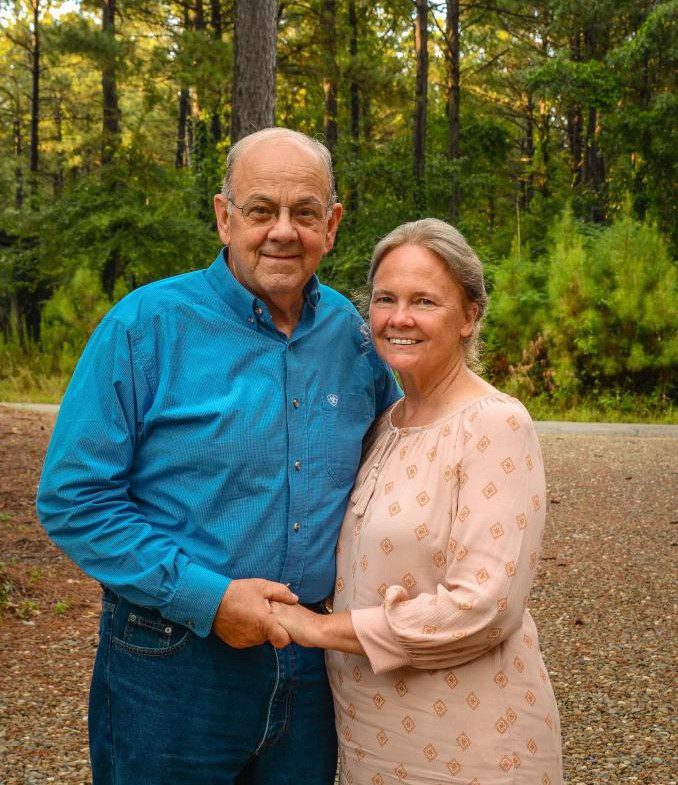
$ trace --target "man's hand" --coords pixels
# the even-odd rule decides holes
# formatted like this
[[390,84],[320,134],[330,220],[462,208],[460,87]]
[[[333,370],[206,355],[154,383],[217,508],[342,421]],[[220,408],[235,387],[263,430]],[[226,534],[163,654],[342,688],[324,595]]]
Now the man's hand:
[[244,648],[261,644],[268,641],[277,648],[282,648],[291,643],[291,637],[273,616],[270,601],[293,605],[297,603],[298,598],[286,585],[262,579],[241,579],[232,581],[223,596],[216,614],[212,628],[214,633],[227,644],[235,648]]

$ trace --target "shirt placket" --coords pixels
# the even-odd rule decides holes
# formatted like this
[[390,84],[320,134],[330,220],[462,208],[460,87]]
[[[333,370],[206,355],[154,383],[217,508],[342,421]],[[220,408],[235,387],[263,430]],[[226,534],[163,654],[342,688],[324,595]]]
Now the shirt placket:
[[[309,515],[308,503],[309,497],[308,446],[308,416],[307,403],[304,394],[302,359],[298,356],[297,341],[289,341],[285,351],[285,392],[288,445],[287,454],[287,468],[289,492],[289,505],[287,525],[287,549],[281,582],[289,584],[294,591],[301,591],[301,582],[303,575],[308,537]],[[304,597],[302,592],[302,600],[313,601],[319,598]]]

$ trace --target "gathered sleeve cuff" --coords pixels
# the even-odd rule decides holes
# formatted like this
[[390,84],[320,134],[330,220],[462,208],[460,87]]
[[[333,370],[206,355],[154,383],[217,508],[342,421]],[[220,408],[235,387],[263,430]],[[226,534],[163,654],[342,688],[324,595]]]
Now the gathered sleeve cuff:
[[400,644],[388,623],[384,607],[378,606],[362,609],[351,610],[351,619],[355,633],[364,650],[366,655],[375,674],[379,674],[406,666],[410,664],[410,658],[405,650]]

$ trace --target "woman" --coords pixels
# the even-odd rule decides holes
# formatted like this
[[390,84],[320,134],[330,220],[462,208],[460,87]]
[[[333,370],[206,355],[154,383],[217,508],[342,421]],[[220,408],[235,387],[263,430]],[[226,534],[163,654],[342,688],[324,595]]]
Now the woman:
[[376,246],[369,275],[371,331],[377,351],[399,375],[406,395],[375,422],[337,546],[337,576],[333,614],[321,617],[301,607],[276,605],[273,611],[299,644],[326,648],[340,743],[342,784],[375,785],[390,782],[478,785],[507,783],[562,784],[558,712],[527,602],[536,571],[544,522],[545,488],[540,447],[529,415],[519,402],[497,391],[468,368],[477,350],[479,324],[487,303],[481,263],[460,234],[441,220],[427,219],[399,226]]

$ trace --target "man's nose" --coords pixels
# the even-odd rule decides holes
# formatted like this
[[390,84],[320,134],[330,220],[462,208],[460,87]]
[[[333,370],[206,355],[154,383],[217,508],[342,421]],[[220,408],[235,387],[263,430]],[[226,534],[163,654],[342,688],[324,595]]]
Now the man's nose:
[[271,227],[268,234],[269,238],[276,240],[279,242],[285,242],[296,239],[297,235],[297,231],[290,218],[290,211],[288,207],[281,205],[275,222]]

